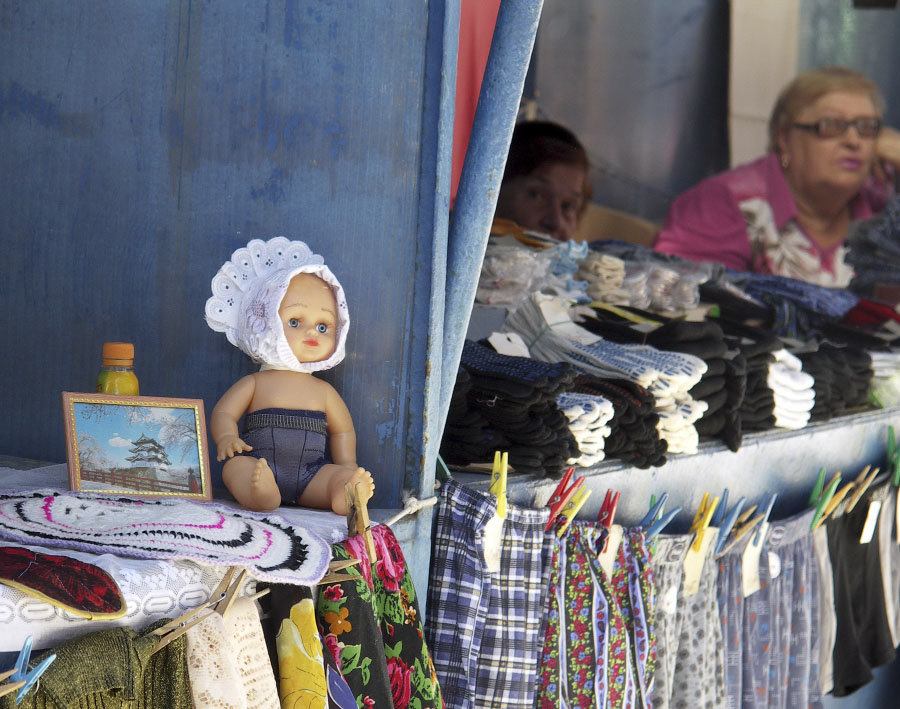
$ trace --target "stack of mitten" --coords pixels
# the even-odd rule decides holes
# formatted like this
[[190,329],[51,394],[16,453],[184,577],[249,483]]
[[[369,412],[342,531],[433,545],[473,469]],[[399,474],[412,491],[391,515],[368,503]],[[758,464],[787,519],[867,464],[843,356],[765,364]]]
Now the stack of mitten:
[[647,389],[627,380],[606,379],[588,375],[579,375],[575,381],[572,391],[603,397],[612,403],[615,412],[609,424],[611,430],[605,441],[605,455],[625,462],[639,468],[665,465],[668,442],[661,438],[658,426],[659,416],[655,410],[655,398]]
[[534,294],[507,317],[507,326],[520,334],[528,344],[532,356],[545,362],[568,362],[584,373],[603,378],[624,378],[647,389],[655,396],[658,413],[667,413],[666,426],[659,431],[669,443],[669,452],[696,453],[696,436],[684,435],[699,411],[705,410],[705,405],[693,401],[687,392],[701,379],[707,364],[693,355],[661,351],[648,345],[623,345],[599,337],[572,322],[563,305],[546,296]]
[[768,387],[773,390],[775,426],[780,428],[797,429],[805,427],[809,421],[811,411],[815,403],[814,378],[808,373],[802,371],[802,361],[782,347],[773,353],[774,361],[770,363],[767,381]]
[[810,412],[811,420],[827,420],[846,411],[866,404],[870,385],[873,377],[872,356],[863,349],[852,346],[838,346],[824,341],[813,349],[807,346],[794,351],[801,361],[804,370],[814,377],[815,404]]
[[441,456],[448,463],[463,466],[473,463],[492,460],[494,451],[507,449],[508,442],[499,432],[491,427],[486,417],[476,408],[469,406],[468,397],[472,387],[470,374],[460,366],[451,397],[448,414],[440,449]]
[[[614,313],[602,308],[594,308],[597,318],[586,318],[581,324],[596,334],[618,342],[645,342],[661,350],[690,354],[701,358],[708,368],[699,381],[689,392],[692,399],[706,403],[706,410],[694,423],[694,429],[700,436],[721,438],[732,450],[738,450],[742,440],[739,409],[743,401],[746,382],[746,362],[738,353],[729,351],[721,327],[713,321],[692,322],[667,319],[657,315],[645,314],[643,320],[657,318],[653,324],[627,325]],[[689,415],[683,415],[681,420],[692,420],[697,411],[692,407]],[[661,426],[666,427],[666,414],[661,412]]]
[[[471,341],[465,342],[460,364],[469,375],[469,387],[466,397],[468,409],[477,412],[487,421],[486,431],[477,432],[482,436],[492,436],[495,442],[503,442],[491,450],[508,450],[510,465],[518,472],[555,476],[561,474],[568,459],[580,456],[580,452],[568,425],[568,421],[554,400],[562,392],[570,388],[575,376],[575,370],[567,364],[538,362],[527,358],[502,355],[485,345]],[[445,435],[441,450],[447,450],[451,462],[455,461],[452,450],[456,443]]]
[[731,321],[721,319],[717,321],[723,329],[729,350],[737,352],[743,359],[746,364],[745,384],[745,393],[739,410],[740,424],[742,432],[770,430],[775,426],[775,395],[768,382],[770,364],[774,361],[774,352],[783,349],[783,345],[779,339],[756,328]]
[[612,402],[602,396],[572,392],[562,392],[555,401],[569,422],[569,427],[581,453],[580,457],[567,459],[567,464],[590,467],[602,461],[605,457],[605,441],[611,432],[610,422],[615,412]]

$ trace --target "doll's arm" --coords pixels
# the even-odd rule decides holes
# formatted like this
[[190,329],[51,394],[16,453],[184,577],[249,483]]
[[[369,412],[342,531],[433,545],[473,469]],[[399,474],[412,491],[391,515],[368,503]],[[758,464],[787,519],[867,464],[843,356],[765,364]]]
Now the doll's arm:
[[330,448],[332,459],[335,464],[356,467],[356,435],[351,415],[345,403],[338,393],[330,385],[326,391],[325,404]]
[[237,422],[250,406],[255,390],[255,376],[247,375],[234,384],[220,399],[214,408],[210,417],[210,431],[217,448],[217,460],[221,461],[243,452],[253,450],[238,435]]

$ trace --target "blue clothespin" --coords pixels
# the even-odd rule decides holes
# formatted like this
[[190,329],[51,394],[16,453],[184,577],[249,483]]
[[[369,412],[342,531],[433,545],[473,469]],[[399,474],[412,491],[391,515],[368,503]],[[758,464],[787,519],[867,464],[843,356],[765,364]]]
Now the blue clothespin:
[[729,490],[725,488],[719,503],[710,522],[710,526],[720,528],[726,513],[728,500]]
[[645,535],[646,539],[650,540],[659,535],[659,534],[665,526],[681,512],[682,508],[680,507],[676,507],[651,524],[647,529]]
[[766,501],[765,505],[760,504],[760,507],[763,511],[763,517],[754,534],[753,544],[757,546],[760,542],[760,536],[762,525],[767,521],[769,517],[777,497],[777,493],[771,493],[771,495]]
[[[719,526],[719,535],[714,552],[715,557],[720,554],[730,533],[742,511],[745,501],[745,497],[741,497],[728,513],[723,515],[724,518]],[[727,488],[722,498],[727,500]]]
[[56,654],[51,654],[39,663],[36,667],[29,671],[28,664],[30,660],[33,639],[30,634],[24,642],[17,659],[14,670],[10,676],[10,681],[14,683],[24,682],[24,685],[20,687],[16,696],[16,704],[18,705],[30,690],[38,681],[41,676],[56,658]]
[[662,513],[665,504],[668,498],[668,493],[664,491],[657,502],[655,499],[655,495],[651,495],[650,509],[645,516],[640,522],[638,526],[646,528],[654,522]]

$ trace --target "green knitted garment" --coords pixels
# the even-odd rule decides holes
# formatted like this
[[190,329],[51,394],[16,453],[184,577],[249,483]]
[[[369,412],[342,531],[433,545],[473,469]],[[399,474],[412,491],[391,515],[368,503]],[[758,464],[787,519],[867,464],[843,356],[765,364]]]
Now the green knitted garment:
[[[94,632],[67,642],[55,648],[56,659],[41,677],[36,690],[32,689],[19,705],[19,709],[193,709],[186,660],[186,643],[183,635],[156,653],[152,652],[159,638],[149,633],[166,621],[160,621],[144,629],[140,635],[130,628],[118,628]],[[0,698],[0,709],[15,709],[15,692]],[[43,657],[37,657],[29,664],[36,665]]]

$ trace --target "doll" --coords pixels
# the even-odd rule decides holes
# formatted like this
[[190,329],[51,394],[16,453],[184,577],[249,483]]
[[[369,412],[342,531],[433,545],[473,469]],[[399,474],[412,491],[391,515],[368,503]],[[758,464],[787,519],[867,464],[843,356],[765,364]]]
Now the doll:
[[[343,288],[321,258],[301,242],[278,237],[265,242],[256,239],[234,253],[212,280],[213,296],[206,302],[206,321],[214,331],[224,332],[229,341],[262,365],[261,370],[237,381],[217,402],[210,417],[210,432],[217,449],[217,460],[224,461],[223,481],[238,503],[254,511],[270,511],[283,503],[325,509],[346,515],[344,484],[362,482],[367,501],[375,491],[371,473],[356,464],[356,437],[349,410],[334,388],[311,373],[333,367],[343,359],[349,319]],[[327,439],[332,462],[326,462],[325,447]],[[243,432],[238,434],[238,420],[244,416]]]

